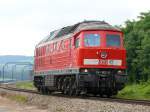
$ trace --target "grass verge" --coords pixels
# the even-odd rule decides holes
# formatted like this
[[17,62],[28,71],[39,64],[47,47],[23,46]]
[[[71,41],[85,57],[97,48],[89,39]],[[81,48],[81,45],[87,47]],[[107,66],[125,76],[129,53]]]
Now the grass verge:
[[17,94],[9,93],[5,91],[1,91],[0,94],[1,97],[4,97],[11,100],[21,103],[26,103],[28,101],[28,97],[20,94]]
[[33,84],[33,82],[17,82],[16,85],[17,88],[24,89],[35,90],[36,89]]
[[8,98],[12,100],[14,100],[18,102],[24,103],[28,101],[26,100],[29,99],[25,96],[16,94],[17,95],[9,95]]
[[126,87],[118,93],[117,97],[120,98],[132,99],[143,100],[150,100],[150,81],[146,82],[138,84],[126,85]]

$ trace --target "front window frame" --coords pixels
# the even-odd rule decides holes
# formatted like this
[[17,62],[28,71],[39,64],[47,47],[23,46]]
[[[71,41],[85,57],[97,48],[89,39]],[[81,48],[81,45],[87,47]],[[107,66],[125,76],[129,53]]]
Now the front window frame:
[[[120,34],[110,34],[108,33],[106,34],[106,47],[117,47],[118,48],[122,46],[122,40],[121,40],[121,35]],[[114,41],[112,45],[111,43],[108,43],[108,39],[109,37],[108,36],[114,36],[116,38],[116,37],[119,37],[119,43],[116,44],[115,46]],[[114,37],[110,37],[110,39]],[[109,44],[109,45],[108,45]],[[117,45],[118,44],[118,45]]]
[[[102,38],[100,34],[98,33],[87,33],[83,35],[85,36],[84,37],[83,41],[84,47],[100,47],[101,45]],[[93,42],[93,39],[97,39],[92,37],[95,37],[93,36],[98,37],[98,40],[94,40]],[[88,45],[87,43],[88,41]]]

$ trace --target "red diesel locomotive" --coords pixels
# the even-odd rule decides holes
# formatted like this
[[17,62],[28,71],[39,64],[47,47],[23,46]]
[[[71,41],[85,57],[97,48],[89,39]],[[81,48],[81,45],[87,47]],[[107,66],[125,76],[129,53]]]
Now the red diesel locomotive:
[[37,45],[35,49],[34,66],[34,85],[41,93],[45,94],[49,93],[53,91],[60,91],[65,94],[72,95],[78,95],[82,92],[109,96],[117,94],[118,91],[123,88],[127,77],[125,72],[126,66],[126,51],[123,45],[123,34],[120,29],[114,27],[103,21],[84,21],[71,26],[68,26],[52,32]]

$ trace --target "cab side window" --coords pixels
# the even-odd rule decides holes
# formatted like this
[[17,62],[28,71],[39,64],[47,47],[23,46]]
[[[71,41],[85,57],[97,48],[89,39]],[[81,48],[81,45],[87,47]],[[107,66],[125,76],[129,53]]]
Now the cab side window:
[[76,38],[75,43],[75,48],[77,48],[81,45],[80,44],[79,38]]

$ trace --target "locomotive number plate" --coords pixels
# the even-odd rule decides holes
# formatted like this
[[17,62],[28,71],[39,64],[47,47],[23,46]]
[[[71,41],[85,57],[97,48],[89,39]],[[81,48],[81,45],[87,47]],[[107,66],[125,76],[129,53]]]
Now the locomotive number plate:
[[100,58],[99,63],[99,65],[110,65],[121,66],[122,64],[122,60],[101,60]]
[[102,65],[108,65],[108,60],[99,60],[99,64]]
[[84,65],[110,65],[121,66],[122,64],[122,60],[113,60],[111,59],[112,60],[107,59],[109,60],[97,59],[84,59]]

